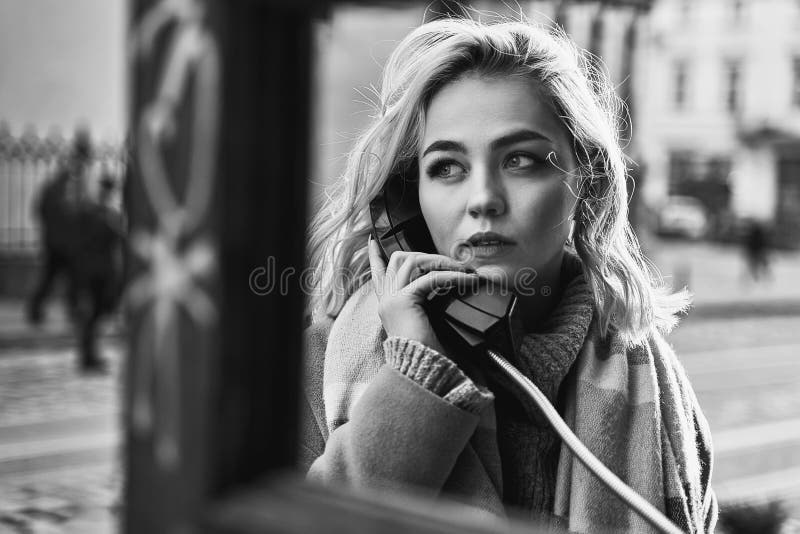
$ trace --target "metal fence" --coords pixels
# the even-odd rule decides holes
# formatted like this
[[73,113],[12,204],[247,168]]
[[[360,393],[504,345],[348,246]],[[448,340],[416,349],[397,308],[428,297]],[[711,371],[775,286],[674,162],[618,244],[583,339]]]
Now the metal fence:
[[[0,123],[0,253],[33,253],[38,249],[39,237],[38,222],[35,215],[35,200],[42,186],[53,174],[59,162],[68,155],[71,147],[70,141],[55,130],[42,137],[34,129],[28,129],[20,136],[13,136],[5,124]],[[106,174],[112,176],[118,184],[113,201],[120,208],[126,156],[123,147],[100,143],[94,146],[93,161],[86,179],[85,188],[89,197],[97,193],[99,176]]]

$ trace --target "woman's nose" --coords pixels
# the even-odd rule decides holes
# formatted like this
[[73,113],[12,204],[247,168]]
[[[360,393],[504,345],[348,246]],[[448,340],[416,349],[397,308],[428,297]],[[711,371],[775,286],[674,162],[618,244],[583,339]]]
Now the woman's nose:
[[473,172],[471,179],[471,188],[467,208],[469,214],[474,217],[485,216],[495,216],[502,215],[506,210],[506,202],[505,193],[498,177],[493,176],[491,172]]

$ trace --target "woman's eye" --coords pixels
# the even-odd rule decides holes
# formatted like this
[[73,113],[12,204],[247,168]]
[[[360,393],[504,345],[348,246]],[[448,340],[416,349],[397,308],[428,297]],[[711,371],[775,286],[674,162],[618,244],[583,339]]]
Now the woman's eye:
[[432,178],[438,178],[445,179],[454,177],[464,173],[464,170],[462,166],[452,161],[436,162],[428,168],[428,175]]
[[506,159],[506,167],[513,169],[525,169],[536,166],[540,161],[532,156],[523,154],[515,154]]

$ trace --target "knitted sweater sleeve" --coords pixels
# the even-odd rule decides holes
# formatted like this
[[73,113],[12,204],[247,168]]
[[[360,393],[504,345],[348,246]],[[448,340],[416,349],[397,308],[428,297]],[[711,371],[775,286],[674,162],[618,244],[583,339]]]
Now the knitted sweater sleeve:
[[446,401],[469,412],[478,414],[490,403],[493,397],[488,389],[478,386],[459,369],[457,365],[444,355],[415,340],[390,335],[383,344],[387,364],[426,389],[441,397]]
[[352,409],[349,420],[328,434],[322,399],[322,376],[324,356],[324,343],[320,343],[322,334],[311,332],[312,341],[307,343],[307,350],[311,351],[301,439],[300,464],[309,479],[326,483],[344,483],[352,487],[394,490],[412,488],[416,490],[425,489],[437,493],[441,490],[478,425],[480,410],[493,399],[488,390],[480,390],[448,358],[421,344],[404,338],[390,337],[383,343],[387,362],[370,382]]

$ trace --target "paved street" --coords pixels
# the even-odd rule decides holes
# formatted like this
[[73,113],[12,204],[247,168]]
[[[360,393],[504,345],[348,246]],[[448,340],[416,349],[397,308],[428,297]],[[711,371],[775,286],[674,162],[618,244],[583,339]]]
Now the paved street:
[[714,485],[721,503],[732,504],[739,502],[777,499],[784,500],[791,509],[793,517],[800,517],[800,357],[800,316],[783,317],[755,317],[719,319],[687,320],[670,338],[690,377],[699,400],[712,428],[716,461],[713,477]]
[[0,352],[0,533],[41,533],[60,532],[82,534],[114,532],[121,484],[120,478],[118,413],[119,407],[120,348],[112,346],[106,350],[112,363],[110,375],[86,377],[80,376],[74,371],[74,354],[70,348],[45,348],[5,349]]

